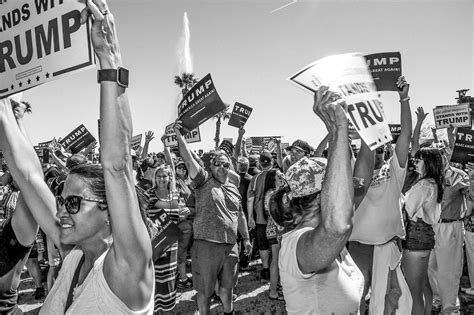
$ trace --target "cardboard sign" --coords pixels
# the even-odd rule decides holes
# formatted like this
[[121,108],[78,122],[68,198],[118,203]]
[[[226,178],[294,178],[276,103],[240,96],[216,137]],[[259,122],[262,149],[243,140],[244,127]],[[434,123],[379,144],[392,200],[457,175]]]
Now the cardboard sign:
[[83,149],[93,142],[96,141],[92,134],[89,132],[83,124],[75,129],[65,137],[59,142],[65,149],[70,151],[73,154],[79,153]]
[[227,153],[228,156],[229,154],[229,157],[233,156],[234,147],[232,143],[233,142],[231,142],[227,140],[223,140],[220,145],[219,148],[221,150],[222,150]]
[[157,225],[158,229],[151,242],[152,246],[153,261],[155,261],[169,248],[181,237],[182,233],[176,224],[172,222],[165,210],[161,209],[152,217],[150,219]]
[[135,150],[135,151],[140,147],[142,139],[142,134],[138,134],[140,135],[133,136],[131,140],[131,149]]
[[400,135],[401,131],[401,124],[389,124],[390,131],[392,135],[392,143],[396,143],[397,140]]
[[[165,127],[165,133],[167,137],[165,140],[165,146],[168,147],[176,147],[178,144],[176,135],[172,127],[174,125],[172,124],[169,125]],[[184,136],[185,139],[187,143],[201,142],[200,132],[199,128],[195,128],[197,129],[192,130],[185,135]]]
[[299,71],[288,79],[301,88],[310,93],[314,94],[322,85],[329,86],[330,90],[337,92],[343,95],[347,104],[347,116],[361,137],[371,150],[391,141],[392,139],[386,118],[383,110],[381,101],[372,77],[367,66],[365,58],[361,54],[355,53],[348,53],[350,54],[337,55],[326,57],[311,64]]
[[228,125],[239,128],[245,125],[245,124],[252,112],[252,108],[246,105],[236,102],[233,109],[232,113],[229,119]]
[[246,147],[247,151],[251,152],[254,154],[259,154],[262,150],[266,150],[273,151],[271,150],[270,150],[268,144],[275,138],[282,138],[279,136],[267,136],[263,137],[251,137],[246,139],[245,142]]
[[470,107],[469,103],[462,104],[456,105],[436,106],[433,110],[435,123],[437,129],[446,128],[450,127],[451,125],[455,127],[466,127],[471,126]]
[[49,148],[49,145],[53,143],[53,140],[49,140],[51,141],[41,142],[43,143],[38,143],[38,145],[37,146],[41,148]]
[[226,109],[225,105],[222,101],[217,92],[210,74],[208,74],[193,86],[186,94],[178,105],[178,116],[182,123],[182,131],[183,135],[192,130],[197,128],[200,125],[218,113]]
[[90,18],[85,24],[81,25],[80,20],[80,12],[86,5],[77,0],[70,1],[38,0],[16,0],[3,3],[1,7],[0,20],[0,31],[1,35],[0,46],[0,98],[25,90],[79,70],[83,70],[93,66],[95,61],[89,33],[90,25]]
[[388,52],[384,53],[379,53],[367,55],[365,57],[367,61],[367,64],[370,70],[375,84],[378,91],[398,91],[396,84],[398,78],[402,75],[401,68],[401,56],[400,52]]
[[459,128],[457,134],[454,147],[452,156],[450,161],[465,164],[468,162],[474,162],[474,131],[469,128]]

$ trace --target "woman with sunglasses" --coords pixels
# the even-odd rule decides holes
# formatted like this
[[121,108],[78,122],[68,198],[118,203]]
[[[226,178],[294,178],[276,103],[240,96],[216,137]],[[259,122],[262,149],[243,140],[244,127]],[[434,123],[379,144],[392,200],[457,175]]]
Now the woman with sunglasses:
[[[15,122],[9,102],[0,102],[0,144],[7,157],[12,174],[17,181],[34,218],[44,231],[63,252],[64,261],[59,275],[41,310],[40,314],[95,314],[99,313],[120,314],[153,314],[154,273],[149,235],[140,213],[134,183],[130,150],[132,124],[125,84],[103,80],[100,85],[101,155],[102,165],[82,165],[72,169],[65,182],[63,191],[56,201],[44,180],[40,164],[32,147],[22,135]],[[87,1],[87,7],[81,14],[82,23],[93,14],[91,39],[101,69],[117,69],[123,65],[117,40],[114,19],[104,0]]]
[[282,236],[279,260],[280,277],[288,314],[358,314],[363,288],[363,276],[351,258],[345,247],[351,233],[354,210],[354,193],[348,141],[348,123],[341,104],[331,101],[335,95],[328,91],[328,87],[321,87],[315,94],[314,111],[324,122],[329,133],[329,153],[327,163],[325,159],[304,157],[290,167],[285,175],[288,185],[274,193],[270,201],[270,210],[275,222],[281,226],[294,229]]
[[434,247],[435,241],[432,225],[438,223],[441,213],[441,202],[443,198],[444,184],[443,162],[441,154],[437,148],[422,148],[415,153],[414,163],[415,169],[419,176],[418,181],[406,192],[405,199],[405,209],[407,217],[406,238],[402,243],[404,250],[402,260],[402,266],[413,300],[412,314],[431,314],[432,300],[433,296],[427,273],[430,253]]

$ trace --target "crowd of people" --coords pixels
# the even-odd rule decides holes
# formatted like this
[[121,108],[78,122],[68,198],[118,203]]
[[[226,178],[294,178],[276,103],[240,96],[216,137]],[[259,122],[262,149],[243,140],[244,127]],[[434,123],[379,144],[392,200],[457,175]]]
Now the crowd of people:
[[[439,140],[434,129],[433,140],[420,142],[420,128],[427,115],[421,107],[416,110],[416,122],[413,130],[408,83],[403,76],[397,82],[400,104],[401,133],[396,142],[371,150],[362,140],[359,146],[351,145],[344,99],[324,86],[315,93],[313,111],[325,124],[327,135],[316,149],[300,138],[284,150],[277,138],[275,151],[248,152],[244,142],[245,129],[241,126],[233,152],[218,149],[203,155],[192,151],[185,140],[180,119],[173,124],[178,144],[176,151],[165,146],[165,136],[161,137],[163,152],[149,153],[149,144],[155,138],[152,130],[146,133],[143,151],[131,150],[132,123],[126,87],[110,80],[100,82],[100,163],[87,154],[90,147],[81,154],[70,154],[55,141],[48,147],[51,162],[41,165],[26,132],[24,117],[31,107],[29,103],[8,98],[0,99],[0,148],[4,154],[1,175],[3,221],[0,237],[0,314],[20,314],[17,291],[24,265],[35,280],[35,297],[39,299],[47,295],[40,314],[157,314],[172,313],[176,306],[178,290],[196,289],[196,311],[209,315],[211,298],[221,301],[224,314],[232,314],[239,271],[251,270],[249,263],[257,254],[261,262],[258,278],[269,281],[268,299],[284,304],[289,314],[431,314],[433,300],[439,301],[442,314],[459,314],[458,295],[463,262],[463,244],[465,239],[471,285],[465,292],[474,295],[474,231],[471,218],[474,196],[474,166],[450,163],[457,129],[448,127],[448,140]],[[101,70],[123,67],[113,16],[104,0],[92,0],[82,13],[83,21],[92,17],[92,43]],[[164,248],[153,246],[155,240],[169,232],[169,225],[177,227],[178,235]],[[47,291],[42,285],[39,261],[48,261]],[[186,264],[190,257],[192,277],[187,273]]]

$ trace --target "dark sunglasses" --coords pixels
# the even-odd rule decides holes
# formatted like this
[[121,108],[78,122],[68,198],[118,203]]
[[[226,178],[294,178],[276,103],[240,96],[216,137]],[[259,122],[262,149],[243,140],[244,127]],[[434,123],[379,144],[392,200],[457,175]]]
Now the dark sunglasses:
[[184,165],[180,165],[176,166],[176,169],[186,169],[186,166]]
[[230,163],[228,162],[224,162],[214,161],[213,164],[216,167],[221,167],[221,166],[227,169],[230,167]]
[[82,200],[93,202],[96,202],[103,207],[99,207],[101,210],[105,208],[106,204],[105,200],[98,199],[88,198],[81,196],[71,195],[64,198],[61,196],[57,196],[56,199],[56,205],[58,212],[60,208],[60,207],[64,206],[66,210],[69,214],[77,214],[80,210],[80,208]]

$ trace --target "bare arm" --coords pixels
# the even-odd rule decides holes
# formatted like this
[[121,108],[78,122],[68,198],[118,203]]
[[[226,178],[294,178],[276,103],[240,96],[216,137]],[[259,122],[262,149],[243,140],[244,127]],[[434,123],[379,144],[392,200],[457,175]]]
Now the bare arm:
[[141,156],[142,159],[146,159],[148,154],[149,144],[154,138],[154,133],[151,131],[147,131],[145,134],[145,140]]
[[397,84],[399,89],[399,93],[401,105],[401,132],[396,144],[395,153],[399,162],[399,166],[403,168],[405,167],[408,159],[409,146],[411,141],[412,135],[412,122],[411,113],[408,94],[409,90],[409,85],[403,76],[398,79]]
[[348,135],[348,121],[340,104],[330,103],[331,94],[324,86],[315,95],[315,103],[313,109],[318,116],[323,120],[328,130],[330,146],[325,178],[321,193],[321,222],[316,228],[303,234],[298,241],[296,251],[297,259],[302,273],[313,273],[321,271],[333,263],[345,245],[350,235],[352,228],[352,219],[354,211],[354,195],[352,179],[352,172],[350,161]]
[[177,137],[178,146],[180,154],[185,164],[188,171],[188,174],[191,179],[194,179],[198,173],[200,167],[196,160],[193,157],[187,143],[184,138],[180,131],[181,127],[181,121],[178,120],[174,123],[173,128]]
[[364,198],[370,186],[372,178],[374,167],[374,155],[375,153],[371,151],[364,141],[361,141],[361,147],[357,159],[355,163],[353,175],[354,177],[363,179],[363,187],[357,188],[354,189],[354,196],[355,208],[356,210]]
[[[132,159],[130,151],[132,132],[132,119],[126,89],[111,81],[103,81],[100,85],[100,119],[101,123],[100,138],[102,164],[104,175],[106,195],[112,197],[107,199],[113,242],[104,262],[104,276],[112,291],[130,308],[141,309],[148,303],[153,286],[153,268],[152,253],[149,236],[140,212],[134,182],[132,167]],[[123,65],[118,42],[114,18],[110,12],[105,16],[101,13],[108,8],[104,0],[88,1],[88,6],[94,17],[91,32],[92,43],[100,65],[100,69],[115,69]]]
[[424,114],[424,110],[421,106],[419,107],[418,107],[416,111],[417,121],[413,132],[412,141],[412,149],[411,151],[413,156],[420,148],[419,142],[421,127],[424,120],[427,117],[428,113]]
[[281,145],[281,138],[275,138],[276,144],[277,162],[278,165],[282,170],[283,166],[283,159]]
[[[21,195],[27,205],[33,210],[32,214],[34,218],[48,236],[52,238],[56,245],[60,248],[59,237],[59,227],[55,216],[56,212],[55,199],[53,195],[44,181],[41,165],[33,148],[30,143],[23,135],[15,119],[12,109],[10,100],[8,98],[0,100],[0,144],[11,173],[13,177],[22,191]],[[21,225],[24,224],[31,226],[31,222],[19,220],[15,224]],[[26,214],[20,217],[27,220],[32,217]],[[22,200],[20,202],[19,209],[24,209]],[[32,235],[27,235],[22,239],[30,239]]]
[[315,151],[315,156],[317,157],[321,157],[323,156],[323,152],[326,148],[329,141],[329,134],[322,139],[322,140],[317,147]]
[[235,169],[237,169],[237,165],[238,158],[241,154],[242,142],[243,135],[245,134],[245,130],[242,125],[238,130],[238,137],[236,141],[236,144],[234,148],[232,159],[233,165]]

